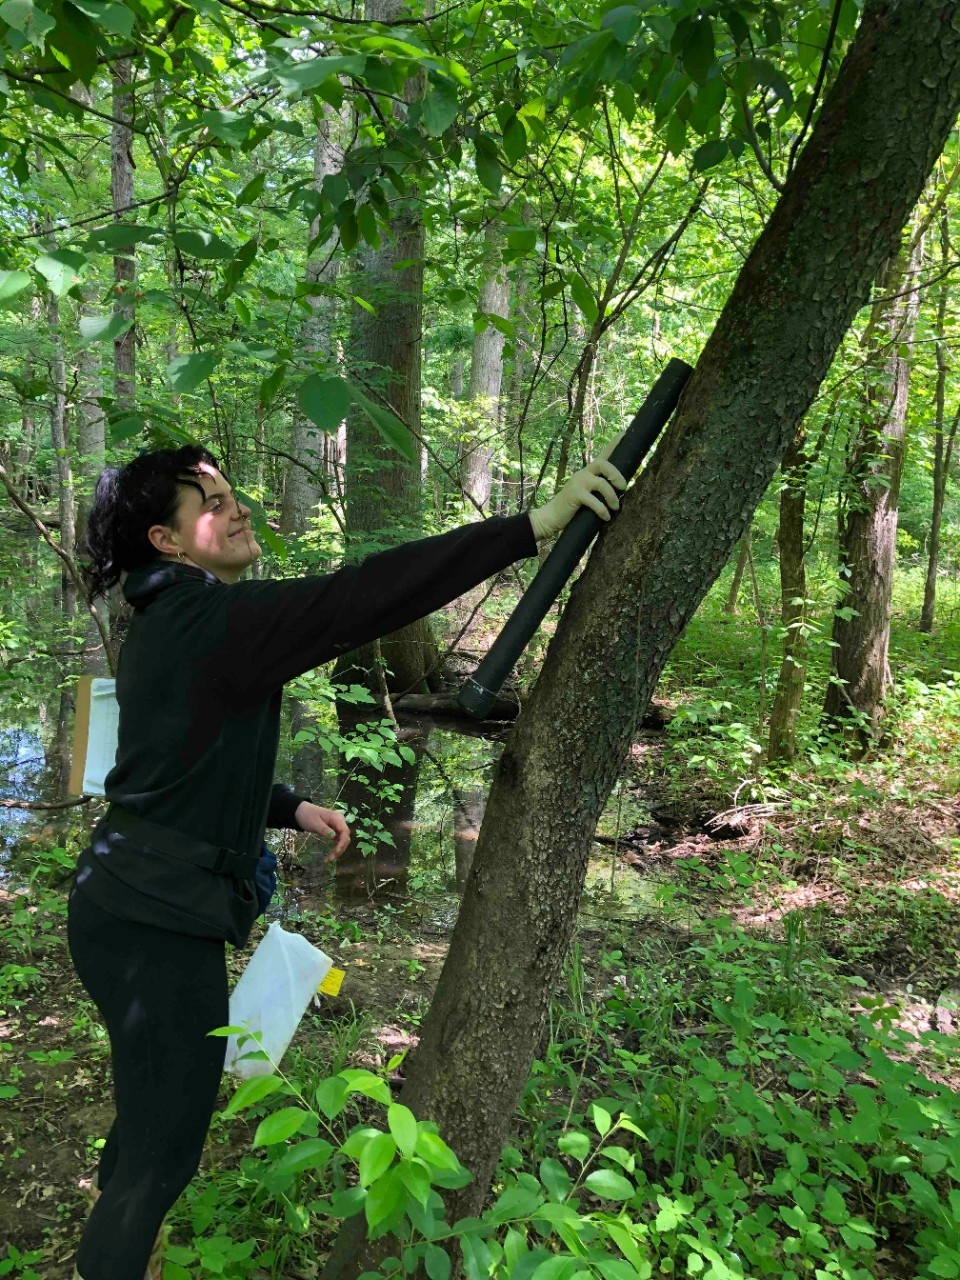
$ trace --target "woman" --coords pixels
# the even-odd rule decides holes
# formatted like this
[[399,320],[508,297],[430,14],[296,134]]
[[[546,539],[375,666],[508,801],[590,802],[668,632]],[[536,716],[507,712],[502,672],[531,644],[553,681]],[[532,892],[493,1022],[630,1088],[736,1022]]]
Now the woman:
[[260,891],[264,827],[290,827],[336,839],[327,861],[340,856],[351,838],[344,818],[273,782],[283,684],[301,673],[421,618],[518,560],[535,554],[537,542],[563,529],[582,504],[608,520],[620,504],[611,482],[625,489],[624,477],[601,455],[538,511],[486,520],[387,550],[330,574],[275,581],[239,581],[261,552],[250,529],[248,508],[239,503],[210,452],[192,446],[142,454],[119,470],[106,470],[100,478],[86,531],[87,581],[93,597],[119,582],[135,613],[118,663],[117,690],[120,712],[117,758],[104,786],[111,807],[80,856],[69,899],[68,942],[77,974],[104,1019],[110,1037],[116,1116],[98,1163],[95,1203],[82,1235],[74,1275],[85,1280],[137,1280],[161,1276],[162,1220],[197,1170],[219,1087],[226,1042],[207,1033],[229,1021],[224,942],[242,947],[270,891]]

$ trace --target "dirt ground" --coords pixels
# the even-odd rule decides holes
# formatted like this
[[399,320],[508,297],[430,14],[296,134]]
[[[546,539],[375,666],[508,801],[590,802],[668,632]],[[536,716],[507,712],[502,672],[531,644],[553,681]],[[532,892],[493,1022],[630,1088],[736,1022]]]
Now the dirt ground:
[[[746,928],[781,935],[788,912],[802,912],[807,934],[899,1006],[898,1023],[915,1033],[930,1028],[953,1034],[960,1014],[960,874],[945,865],[945,852],[960,833],[960,799],[911,809],[888,805],[864,820],[826,819],[819,825],[754,806],[716,818],[691,805],[684,812],[660,813],[653,821],[618,838],[613,856],[640,877],[676,881],[699,913],[727,913]],[[96,1160],[95,1140],[105,1138],[112,1119],[108,1044],[83,1012],[90,1008],[71,965],[61,922],[39,936],[29,961],[40,973],[18,1003],[0,1013],[0,1082],[20,1092],[0,1100],[0,1243],[43,1255],[32,1264],[37,1275],[54,1280],[71,1277],[74,1248],[87,1207],[86,1191]],[[347,971],[340,995],[306,1014],[293,1046],[329,1036],[331,1025],[360,1016],[365,1029],[359,1060],[374,1068],[416,1044],[417,1025],[439,977],[448,942],[442,934],[372,937],[359,915],[358,939],[338,942],[335,961]],[[717,879],[739,859],[770,861],[780,873],[742,889],[733,877]],[[232,984],[250,954],[227,949]],[[0,913],[11,915],[24,900],[0,889]],[[237,1160],[252,1135],[239,1124],[231,1135]],[[23,954],[0,954],[0,963],[26,963]],[[217,1163],[231,1158],[231,1149],[217,1144]],[[582,946],[602,936],[587,926]],[[610,855],[609,837],[597,848]]]

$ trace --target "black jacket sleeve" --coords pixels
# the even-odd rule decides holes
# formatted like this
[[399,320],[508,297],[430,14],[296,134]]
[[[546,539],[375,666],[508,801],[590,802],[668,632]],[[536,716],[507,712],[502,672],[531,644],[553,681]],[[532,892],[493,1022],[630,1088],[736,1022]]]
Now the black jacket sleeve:
[[383,551],[328,575],[237,583],[224,592],[225,627],[215,660],[218,674],[240,694],[253,699],[269,694],[294,677],[376,638],[388,635],[444,606],[519,559],[535,556],[537,547],[528,513],[505,517],[494,517]]
[[298,795],[287,784],[273,783],[267,817],[266,826],[273,829],[287,829],[300,830],[295,818],[296,810],[302,802],[308,801],[309,797]]

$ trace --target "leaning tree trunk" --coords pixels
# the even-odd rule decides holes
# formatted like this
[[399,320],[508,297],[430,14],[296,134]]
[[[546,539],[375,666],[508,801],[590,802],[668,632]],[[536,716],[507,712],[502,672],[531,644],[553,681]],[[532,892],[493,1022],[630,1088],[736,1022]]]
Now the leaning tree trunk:
[[[401,1098],[418,1116],[431,1118],[474,1175],[471,1184],[448,1197],[449,1220],[476,1213],[481,1206],[522,1090],[574,927],[595,827],[660,673],[679,636],[745,531],[857,310],[866,303],[879,267],[897,248],[900,232],[960,111],[960,14],[937,0],[868,0],[857,35],[770,221],[750,254],[682,398],[675,420],[611,525],[603,527],[554,636],[540,677],[499,758],[471,875],[450,949]],[[324,1273],[324,1280],[362,1273],[380,1242],[368,1249],[362,1213],[340,1232]]]
[[[363,371],[372,392],[420,437],[421,407],[421,352],[424,228],[416,192],[399,202],[388,239],[380,249],[368,249],[363,256],[363,275],[357,291],[375,308],[375,316],[358,306],[354,313],[351,356]],[[420,462],[408,463],[387,443],[359,410],[348,418],[346,524],[348,550],[379,532],[382,541],[401,542],[422,534],[422,515]],[[427,619],[422,619],[381,640],[390,693],[439,691],[440,681],[434,673],[438,649]],[[375,645],[366,645],[337,661],[334,679],[364,684],[375,696],[379,687],[374,677]],[[390,21],[403,13],[407,0],[366,0],[367,21]],[[427,82],[422,72],[406,82],[404,96],[408,104],[422,96]],[[394,102],[398,127],[403,123],[404,107]]]
[[824,702],[824,716],[830,722],[853,729],[862,750],[879,741],[886,701],[892,681],[888,658],[897,527],[912,349],[919,295],[916,285],[921,253],[919,236],[912,251],[903,249],[880,274],[879,287],[891,298],[876,305],[871,327],[886,351],[877,364],[867,363],[868,383],[859,427],[848,466],[840,531],[841,599],[833,622],[833,675]]
[[[946,277],[941,286],[937,309],[935,330],[937,374],[935,392],[935,410],[932,508],[924,596],[919,625],[920,632],[932,633],[934,627],[941,532],[947,481],[960,419],[960,408],[956,413],[949,429],[945,429],[945,406],[949,359],[945,338],[945,325],[949,283]],[[941,246],[943,271],[947,271],[950,252],[950,244],[948,214],[945,210],[941,218]]]
[[729,592],[724,607],[724,611],[727,615],[736,616],[739,612],[739,595],[744,574],[752,553],[751,544],[751,530],[749,526],[741,542]]
[[769,761],[793,759],[796,751],[797,726],[805,681],[807,644],[805,625],[807,604],[804,542],[806,490],[810,464],[804,429],[802,424],[785,453],[782,465],[783,488],[780,497],[778,539],[781,588],[781,622],[785,629],[782,660],[770,716],[767,757]]

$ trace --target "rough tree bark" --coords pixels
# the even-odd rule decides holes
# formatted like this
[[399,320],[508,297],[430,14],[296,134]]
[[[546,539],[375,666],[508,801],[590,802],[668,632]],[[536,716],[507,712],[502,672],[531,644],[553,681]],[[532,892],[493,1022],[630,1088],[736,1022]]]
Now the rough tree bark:
[[918,238],[912,250],[905,248],[892,256],[879,275],[878,286],[885,297],[876,303],[870,326],[880,350],[877,362],[869,362],[861,419],[848,464],[840,520],[841,599],[833,621],[833,676],[824,703],[824,719],[837,725],[851,728],[861,751],[879,742],[886,701],[892,682],[888,656],[900,489],[904,456],[904,439],[913,342],[919,295],[916,287],[922,244]]
[[[610,525],[602,528],[586,569],[574,587],[538,681],[499,759],[471,874],[444,970],[401,1096],[417,1115],[432,1118],[474,1176],[471,1184],[448,1198],[449,1220],[480,1209],[541,1033],[545,1011],[571,937],[596,824],[667,657],[751,519],[857,310],[865,304],[881,263],[897,249],[900,232],[960,110],[960,9],[937,0],[867,0],[860,27],[772,217],[750,253],[661,445]],[[356,1275],[368,1266],[363,1214],[347,1223],[330,1254],[323,1280]]]
[[781,588],[781,621],[786,630],[783,642],[783,656],[770,715],[767,757],[770,761],[793,759],[796,751],[797,723],[801,706],[806,670],[807,639],[805,631],[806,609],[806,582],[804,536],[806,492],[811,458],[806,451],[806,436],[802,423],[783,458],[782,467],[783,488],[780,497],[778,539]]
[[[421,354],[424,224],[415,192],[397,204],[389,239],[378,249],[367,249],[363,255],[363,279],[358,290],[375,309],[374,315],[358,307],[354,311],[351,354],[372,390],[419,436],[421,417]],[[402,542],[422,534],[420,463],[410,464],[389,446],[362,413],[355,413],[348,419],[347,454],[346,538],[348,551],[377,532],[383,541]],[[380,640],[382,656],[392,674],[386,675],[390,693],[439,691],[440,681],[432,672],[437,660],[437,645],[426,618]],[[368,644],[337,661],[333,675],[337,681],[362,683],[375,695],[378,687],[374,677],[375,647]],[[367,0],[365,10],[368,21],[390,21],[403,13],[407,0]],[[406,82],[404,96],[408,104],[422,96],[427,82],[422,72]],[[403,106],[393,103],[398,122],[402,120]]]

